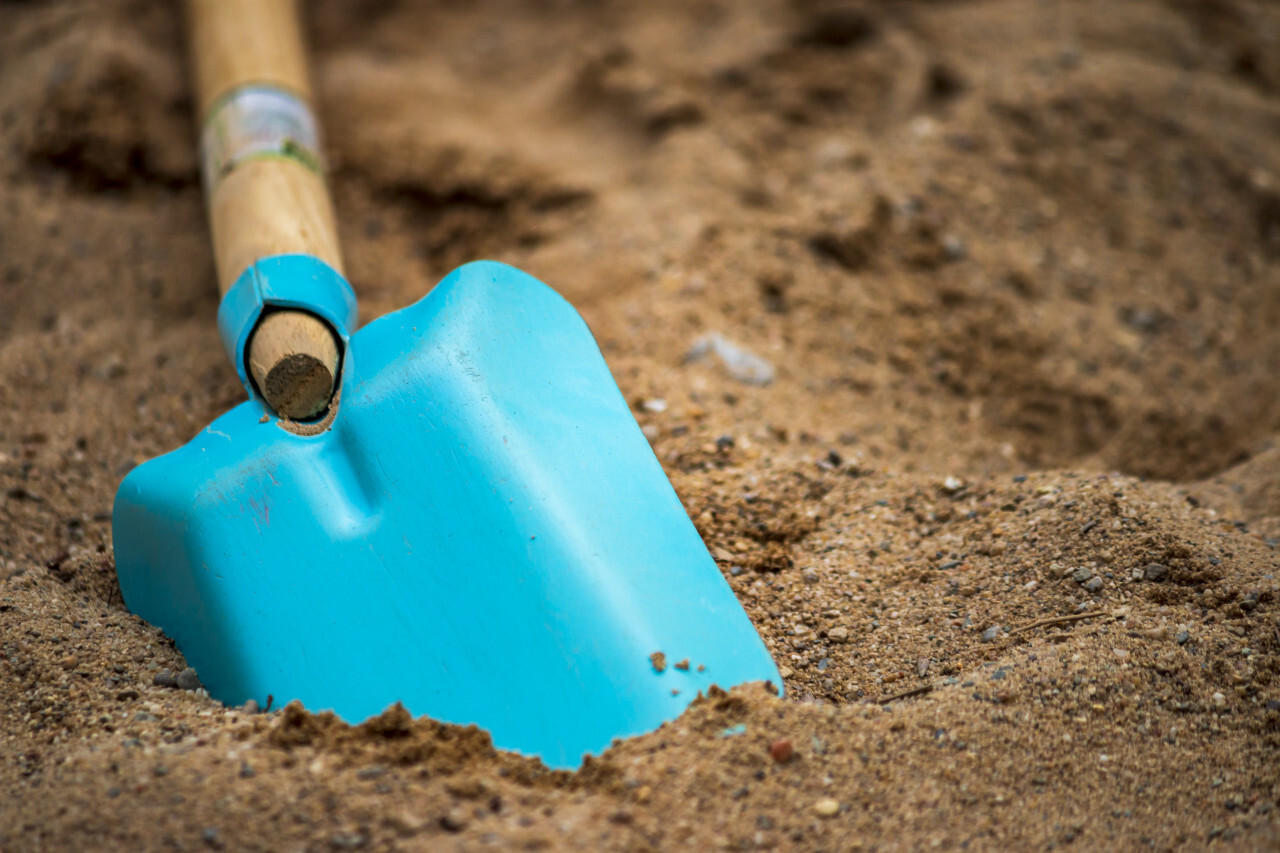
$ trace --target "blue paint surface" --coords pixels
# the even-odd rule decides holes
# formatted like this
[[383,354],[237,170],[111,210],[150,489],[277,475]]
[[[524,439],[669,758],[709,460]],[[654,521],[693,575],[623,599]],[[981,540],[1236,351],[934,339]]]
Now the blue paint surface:
[[[573,767],[617,738],[644,733],[679,715],[700,690],[781,679],[764,645],[703,545],[618,390],[588,329],[573,308],[545,285],[509,266],[481,261],[457,269],[422,300],[351,335],[345,356],[339,413],[328,431],[309,438],[284,431],[255,399],[228,411],[184,447],[132,470],[117,492],[113,520],[117,573],[127,606],[172,636],[213,696],[227,703],[301,700],[310,710],[330,709],[356,723],[400,700],[413,714],[489,729],[497,746],[539,756],[552,767]],[[660,650],[670,662],[689,658],[690,669],[655,672],[648,655]]]

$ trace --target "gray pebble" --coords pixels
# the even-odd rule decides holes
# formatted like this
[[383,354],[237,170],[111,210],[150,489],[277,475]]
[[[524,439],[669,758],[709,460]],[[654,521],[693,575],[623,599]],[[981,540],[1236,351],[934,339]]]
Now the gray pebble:
[[173,688],[178,687],[175,675],[171,670],[166,668],[157,673],[153,678],[153,685],[168,688]]
[[985,630],[982,636],[983,642],[991,642],[997,639],[1000,633],[1000,630],[998,626],[992,626]]
[[1168,573],[1168,569],[1164,565],[1156,563],[1150,563],[1145,568],[1145,576],[1148,581],[1159,581],[1165,578]]
[[766,385],[773,380],[775,373],[773,365],[766,360],[717,333],[711,333],[701,337],[691,346],[686,355],[686,361],[698,361],[713,353],[721,362],[731,377],[747,384]]
[[194,669],[188,667],[176,676],[176,686],[184,690],[194,690],[199,689],[202,685]]
[[1003,669],[998,669],[993,672],[991,676],[991,680],[1004,680],[1007,676],[1007,672]]
[[1092,573],[1088,568],[1082,567],[1078,567],[1072,574],[1072,579],[1079,584],[1084,584],[1092,577]]
[[1185,645],[1190,639],[1189,631],[1184,629],[1177,632],[1175,637],[1176,641],[1179,645]]
[[1091,593],[1098,593],[1103,587],[1103,580],[1099,577],[1093,577],[1084,584],[1084,588]]

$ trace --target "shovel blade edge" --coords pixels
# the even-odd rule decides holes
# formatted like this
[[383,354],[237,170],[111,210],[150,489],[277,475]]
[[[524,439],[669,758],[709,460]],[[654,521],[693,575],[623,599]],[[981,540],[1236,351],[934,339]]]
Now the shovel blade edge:
[[[127,607],[171,635],[212,696],[228,704],[300,701],[311,710],[330,709],[354,724],[400,701],[414,714],[488,729],[496,746],[538,756],[552,767],[574,767],[618,738],[648,732],[679,715],[700,691],[760,680],[781,684],[776,665],[694,528],[628,408],[584,322],[569,304],[538,280],[503,264],[478,262],[456,269],[418,303],[379,319],[352,336],[344,361],[340,405],[330,428],[317,436],[299,436],[262,417],[261,403],[250,400],[219,418],[185,446],[133,469],[119,488],[112,517],[117,572]],[[650,658],[657,652],[668,662],[660,673]]]

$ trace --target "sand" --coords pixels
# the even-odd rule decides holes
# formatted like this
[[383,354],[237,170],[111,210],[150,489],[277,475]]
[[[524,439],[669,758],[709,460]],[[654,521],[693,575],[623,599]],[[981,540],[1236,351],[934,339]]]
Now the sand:
[[[565,773],[492,748],[485,734],[390,711],[357,728],[292,707],[255,715],[152,680],[186,665],[169,640],[123,608],[111,558],[110,509],[115,486],[130,467],[179,445],[244,396],[215,336],[216,291],[201,199],[178,16],[168,3],[0,2],[0,850],[816,849],[1280,849],[1280,800],[1280,448],[1280,8],[1260,2],[562,2],[308,3],[316,80],[344,251],[365,321],[415,301],[457,263],[484,256],[516,264],[556,287],[583,313],[695,524],[784,670],[785,698],[750,685],[699,699],[682,718]],[[685,358],[709,334],[768,362],[736,377],[716,356]]]

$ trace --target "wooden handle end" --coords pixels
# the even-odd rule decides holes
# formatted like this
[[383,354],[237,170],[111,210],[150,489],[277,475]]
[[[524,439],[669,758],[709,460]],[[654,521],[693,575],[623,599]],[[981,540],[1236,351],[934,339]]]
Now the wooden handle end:
[[249,368],[260,392],[279,416],[292,420],[307,420],[317,417],[329,407],[337,382],[340,353],[339,346],[330,328],[314,315],[304,311],[285,310],[272,313],[264,317],[255,330],[249,345]]

